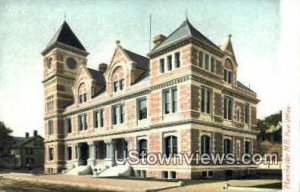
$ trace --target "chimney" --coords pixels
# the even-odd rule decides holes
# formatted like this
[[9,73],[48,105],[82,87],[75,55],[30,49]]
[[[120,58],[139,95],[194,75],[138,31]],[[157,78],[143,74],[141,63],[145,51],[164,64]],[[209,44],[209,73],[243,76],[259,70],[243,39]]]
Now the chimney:
[[156,46],[162,43],[166,38],[163,34],[158,34],[160,35],[155,36],[153,40],[153,42],[155,45]]
[[38,136],[38,131],[36,130],[35,129],[33,133],[34,137]]
[[26,132],[25,135],[26,138],[29,138],[29,132]]
[[102,63],[98,65],[98,69],[101,73],[105,73],[107,68],[107,64],[106,63]]

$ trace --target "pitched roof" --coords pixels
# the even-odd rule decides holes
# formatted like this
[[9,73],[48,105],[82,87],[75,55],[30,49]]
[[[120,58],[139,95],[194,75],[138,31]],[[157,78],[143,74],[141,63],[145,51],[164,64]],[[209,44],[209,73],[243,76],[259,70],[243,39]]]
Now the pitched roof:
[[74,33],[65,20],[58,30],[47,46],[45,50],[46,50],[56,43],[60,43],[74,47],[83,51],[87,51],[86,50]]
[[190,20],[185,20],[178,28],[165,39],[162,43],[155,47],[154,47],[150,53],[151,54],[161,50],[170,46],[183,40],[190,38],[194,38],[218,50],[220,50],[221,49],[206,37],[192,25],[189,21]]
[[97,82],[101,84],[105,84],[105,79],[102,73],[99,71],[89,68],[87,68],[93,79]]
[[243,84],[239,81],[237,81],[237,86],[241,88],[249,91],[254,92],[253,90],[252,90],[248,87]]
[[137,65],[137,67],[142,69],[147,70],[149,69],[149,59],[145,57],[140,55],[128,50],[124,49],[123,49],[132,61],[134,61]]
[[[13,137],[12,140],[12,148],[17,148],[21,147],[26,144],[30,141],[34,139],[35,138],[37,138],[33,136],[31,137],[26,137],[28,138],[24,137]],[[40,136],[38,135],[38,137],[42,137]]]

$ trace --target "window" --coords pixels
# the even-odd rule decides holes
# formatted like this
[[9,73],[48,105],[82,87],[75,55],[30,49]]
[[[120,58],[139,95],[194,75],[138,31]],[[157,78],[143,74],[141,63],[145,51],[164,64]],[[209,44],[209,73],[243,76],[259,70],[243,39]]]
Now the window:
[[85,114],[81,115],[79,115],[78,118],[79,123],[78,121],[79,124],[79,131],[84,130],[88,129],[87,128],[87,115]]
[[231,83],[232,81],[232,71],[228,70],[229,69],[224,69],[224,81],[228,83]]
[[34,164],[34,159],[32,158],[26,158],[26,165],[28,165],[29,166]]
[[125,118],[125,114],[124,105],[120,105],[120,123],[123,123]]
[[177,112],[177,89],[172,89],[172,111],[173,113]]
[[244,151],[245,149],[245,154],[249,154],[250,152],[250,141],[245,141],[245,147]]
[[50,148],[49,149],[49,161],[53,160],[54,154],[54,148],[52,147]]
[[232,120],[232,110],[233,104],[232,106],[233,101],[232,103],[232,98],[225,96],[224,101],[224,118],[230,120]]
[[50,120],[48,122],[48,135],[52,135],[53,133],[53,122],[54,121]]
[[169,114],[170,112],[174,113],[177,112],[178,98],[177,93],[177,89],[175,88],[171,88],[173,89],[168,89],[163,91],[163,108],[164,114]]
[[119,90],[123,90],[124,88],[124,79],[120,79],[120,80],[113,82],[113,91],[116,92]]
[[231,153],[231,148],[232,150],[231,144],[231,140],[229,139],[224,139],[223,144],[224,153],[225,155]]
[[79,103],[83,103],[87,101],[87,97],[86,93],[82,93],[84,94],[79,95]]
[[113,125],[115,125],[119,123],[123,123],[125,119],[125,114],[124,105],[122,104],[118,104],[120,105],[116,105],[112,107],[112,117]]
[[176,179],[176,172],[174,171],[170,171],[170,178],[172,179]]
[[169,136],[165,138],[165,153],[167,157],[173,156],[173,155],[177,154],[177,137],[175,136]]
[[249,123],[249,111],[250,107],[249,109],[249,103],[246,103],[245,106],[245,123]]
[[210,137],[206,135],[202,135],[204,136],[201,136],[201,154],[210,154]]
[[122,80],[119,80],[120,88],[120,90],[123,90],[124,86],[124,79],[120,79]]
[[103,127],[104,125],[104,112],[102,108],[101,110],[95,111],[94,112],[94,128]]
[[164,91],[163,95],[164,97],[164,114],[169,114],[170,112],[170,99],[169,101],[170,97],[170,92],[171,91],[168,90]]
[[67,148],[67,160],[71,160],[72,158],[72,148],[73,147],[69,146]]
[[211,65],[210,69],[212,73],[215,73],[216,69],[216,61],[214,57],[211,57]]
[[116,81],[112,84],[114,85],[114,92],[117,92],[118,91],[119,83],[120,82]]
[[138,118],[139,120],[146,119],[147,117],[147,100],[145,99],[140,99],[136,102],[138,102]]
[[65,118],[65,128],[67,133],[71,133],[72,131],[72,129],[71,118],[67,118],[66,120]]
[[161,58],[160,61],[160,72],[163,73],[165,72],[165,62],[164,58]]
[[203,68],[203,52],[199,52],[198,55],[198,61],[199,67]]
[[239,107],[236,111],[236,121],[240,121],[240,110]]
[[201,112],[209,114],[210,113],[211,97],[210,90],[207,88],[203,88],[205,87],[201,88]]
[[168,70],[171,71],[172,69],[172,55],[169,55],[167,58],[167,62]]
[[146,139],[142,139],[138,141],[138,145],[139,149],[138,147],[139,157],[141,158],[146,156],[147,152],[147,141]]
[[176,52],[178,53],[175,53],[175,67],[178,68],[180,67],[180,52]]
[[205,70],[209,70],[209,55],[207,54],[205,54]]

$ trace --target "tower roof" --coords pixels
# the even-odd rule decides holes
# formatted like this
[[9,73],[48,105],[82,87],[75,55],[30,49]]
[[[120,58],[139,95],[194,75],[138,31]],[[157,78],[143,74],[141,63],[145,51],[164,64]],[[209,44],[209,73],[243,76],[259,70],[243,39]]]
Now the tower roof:
[[82,44],[71,29],[66,21],[65,20],[49,43],[44,51],[45,52],[51,48],[51,47],[57,43],[59,43],[70,46],[86,52],[86,50]]
[[190,38],[194,38],[209,46],[210,46],[218,50],[220,50],[221,49],[210,40],[206,37],[191,24],[187,18],[180,26],[165,39],[162,43],[155,47],[154,47],[150,53],[151,54],[159,51],[170,46],[179,42],[186,39]]

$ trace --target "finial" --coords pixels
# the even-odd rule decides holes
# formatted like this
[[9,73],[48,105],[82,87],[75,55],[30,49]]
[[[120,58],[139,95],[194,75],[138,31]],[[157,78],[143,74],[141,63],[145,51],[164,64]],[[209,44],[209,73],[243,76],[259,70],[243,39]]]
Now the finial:
[[64,14],[64,21],[66,21],[66,11]]
[[231,38],[232,36],[232,34],[229,34],[228,37]]
[[185,13],[185,19],[188,20],[188,12],[186,8]]
[[120,44],[120,40],[116,40],[116,44],[119,45]]

